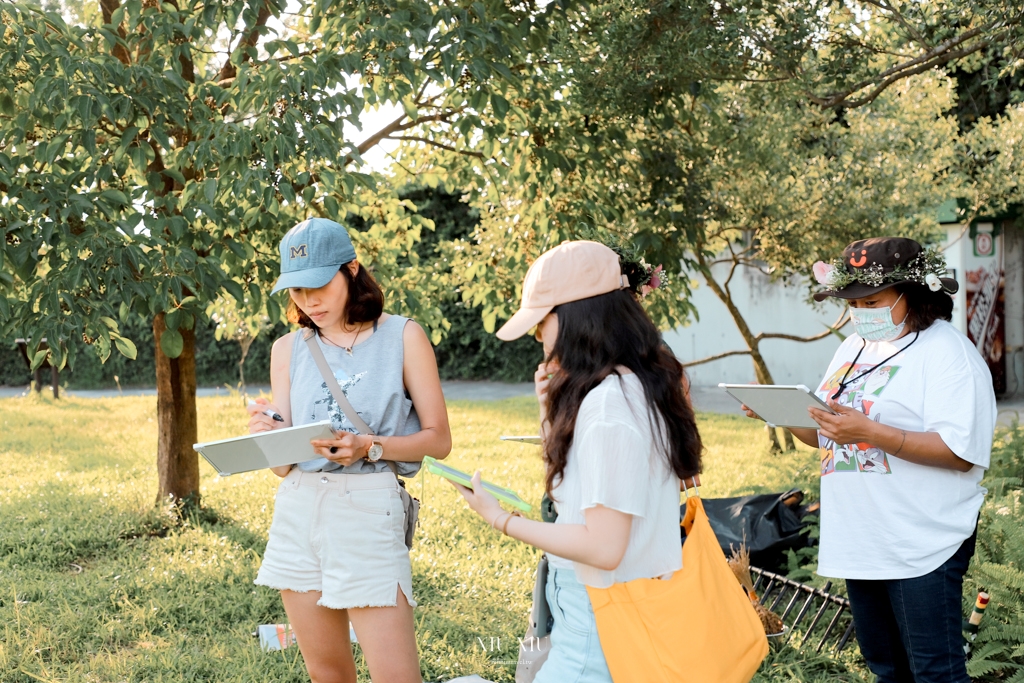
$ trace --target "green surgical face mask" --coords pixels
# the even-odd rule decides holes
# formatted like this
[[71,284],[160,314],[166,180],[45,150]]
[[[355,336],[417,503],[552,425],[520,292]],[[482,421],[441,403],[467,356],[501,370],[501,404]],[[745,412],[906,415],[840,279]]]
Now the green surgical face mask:
[[902,297],[902,293],[892,306],[873,308],[850,308],[851,320],[857,334],[867,341],[893,341],[901,335],[906,325],[906,316],[900,324],[894,324],[892,317],[892,308]]

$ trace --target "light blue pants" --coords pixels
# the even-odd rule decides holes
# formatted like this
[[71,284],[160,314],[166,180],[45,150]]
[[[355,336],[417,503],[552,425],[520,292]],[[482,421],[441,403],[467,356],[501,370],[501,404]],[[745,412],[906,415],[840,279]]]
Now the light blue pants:
[[550,568],[546,586],[546,595],[554,620],[551,636],[551,648],[547,659],[538,672],[533,683],[613,683],[599,640],[595,618],[585,586],[579,583],[572,569]]

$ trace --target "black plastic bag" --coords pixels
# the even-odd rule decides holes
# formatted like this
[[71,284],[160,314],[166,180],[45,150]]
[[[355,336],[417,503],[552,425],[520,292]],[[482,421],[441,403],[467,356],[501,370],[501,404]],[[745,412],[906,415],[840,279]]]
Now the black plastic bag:
[[[704,507],[720,545],[727,557],[745,543],[750,553],[750,561],[752,565],[772,571],[784,568],[786,564],[785,551],[806,547],[809,543],[808,535],[801,532],[806,524],[803,518],[808,514],[813,514],[813,509],[802,507],[803,493],[796,488],[781,494],[767,494],[721,499],[702,498]],[[686,513],[683,505],[681,514]]]

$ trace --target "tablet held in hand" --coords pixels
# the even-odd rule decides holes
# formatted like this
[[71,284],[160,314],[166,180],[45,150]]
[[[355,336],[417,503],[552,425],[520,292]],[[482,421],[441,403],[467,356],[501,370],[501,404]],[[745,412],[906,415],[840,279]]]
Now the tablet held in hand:
[[785,427],[818,429],[818,425],[809,415],[808,408],[813,407],[835,415],[834,410],[812,393],[810,389],[803,385],[762,385],[740,384],[718,384],[723,389],[739,402],[746,406],[773,427]]

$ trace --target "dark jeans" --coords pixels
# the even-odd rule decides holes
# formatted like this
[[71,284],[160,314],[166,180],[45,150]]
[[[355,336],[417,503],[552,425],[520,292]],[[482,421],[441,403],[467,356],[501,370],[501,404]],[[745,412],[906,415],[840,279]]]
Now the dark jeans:
[[895,580],[846,580],[859,648],[879,683],[972,683],[967,674],[962,633],[962,588],[963,578],[975,549],[976,530],[945,563],[935,570],[920,577]]

